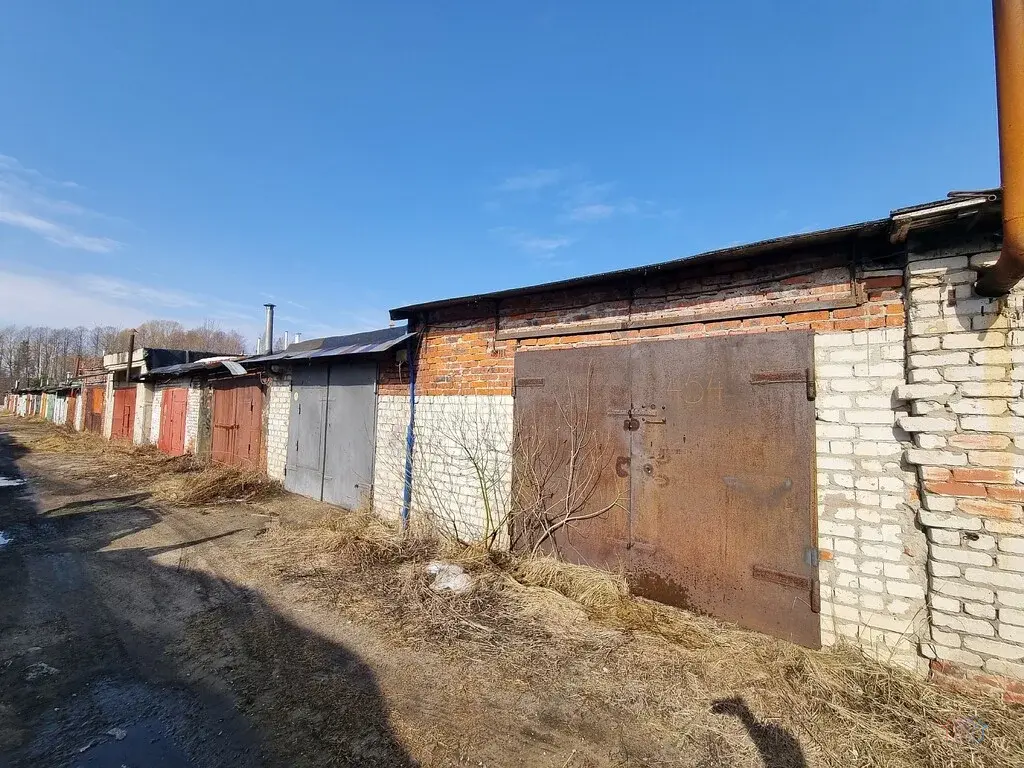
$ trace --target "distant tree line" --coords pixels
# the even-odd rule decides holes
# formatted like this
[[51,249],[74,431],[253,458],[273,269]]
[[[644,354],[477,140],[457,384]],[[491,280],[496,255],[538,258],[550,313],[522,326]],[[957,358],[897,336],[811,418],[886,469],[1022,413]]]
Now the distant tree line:
[[[10,390],[17,381],[22,387],[58,384],[75,375],[79,363],[83,369],[100,366],[104,353],[127,352],[130,330],[111,326],[60,328],[9,325],[0,327],[0,392]],[[242,354],[245,350],[245,339],[237,331],[221,329],[211,321],[195,328],[187,328],[177,321],[155,320],[137,326],[135,346],[193,350],[225,354]]]

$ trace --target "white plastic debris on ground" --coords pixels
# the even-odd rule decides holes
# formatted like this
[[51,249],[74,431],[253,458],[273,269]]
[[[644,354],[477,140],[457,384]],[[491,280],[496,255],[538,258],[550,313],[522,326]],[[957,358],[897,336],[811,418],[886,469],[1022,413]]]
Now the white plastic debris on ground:
[[0,548],[4,547],[11,542],[11,538],[3,531],[0,531]]
[[24,479],[12,478],[0,476],[0,487],[17,486],[23,485],[27,482]]
[[466,592],[472,587],[472,580],[460,566],[439,561],[432,561],[426,567],[426,572],[435,577],[430,586],[433,591],[450,591],[459,594]]

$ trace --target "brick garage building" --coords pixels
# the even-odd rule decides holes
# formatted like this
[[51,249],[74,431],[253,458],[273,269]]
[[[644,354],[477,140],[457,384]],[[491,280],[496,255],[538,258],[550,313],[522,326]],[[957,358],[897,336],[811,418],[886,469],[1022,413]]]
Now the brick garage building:
[[[646,562],[639,587],[660,596],[648,578],[653,563],[670,582],[688,567],[671,550],[652,557],[636,551],[645,544],[691,554],[708,521],[719,545],[751,549],[754,557],[767,557],[752,542],[758,517],[743,494],[759,496],[776,523],[755,536],[811,533],[805,565],[731,573],[716,602],[714,586],[702,586],[710,612],[785,636],[786,621],[805,628],[791,636],[813,645],[852,640],[882,656],[922,670],[928,659],[997,676],[1024,678],[1024,330],[1019,330],[1023,294],[981,300],[973,294],[975,269],[999,255],[1000,202],[992,192],[896,211],[888,219],[776,240],[650,267],[396,309],[420,336],[414,369],[400,363],[381,373],[374,488],[375,509],[395,520],[404,508],[414,522],[426,519],[463,539],[501,536],[513,509],[513,443],[522,443],[522,416],[556,374],[582,391],[609,392],[626,376],[625,367],[642,365],[645,395],[617,392],[617,407],[601,405],[637,441],[669,427],[700,392],[721,429],[705,420],[700,436],[714,451],[697,470],[680,466],[672,450],[695,464],[680,442],[661,441],[660,455],[631,454],[603,467],[602,489],[622,478],[634,491],[612,511],[627,521],[617,530],[599,520],[578,522],[573,558],[610,563],[612,552],[626,570]],[[700,516],[681,508],[693,499],[686,488],[677,493],[647,489],[635,480],[640,472],[658,481],[660,460],[679,478],[690,472],[716,499]],[[803,414],[794,392],[805,386],[812,414],[793,434],[773,429],[773,399],[788,390],[790,407]],[[798,611],[774,626],[759,616],[759,594],[788,589]],[[774,512],[769,490],[750,480],[788,450],[792,477],[781,479]],[[733,377],[739,384],[693,378],[691,360]],[[791,361],[773,359],[774,337],[795,339]],[[404,458],[411,407],[414,407],[410,492]],[[761,410],[724,407],[713,398],[745,398],[762,404]],[[738,473],[721,447],[733,442],[747,473]],[[691,568],[720,577],[728,567],[690,561]],[[537,352],[559,352],[537,369]],[[669,408],[666,419],[644,407]],[[729,350],[745,349],[743,362]]]

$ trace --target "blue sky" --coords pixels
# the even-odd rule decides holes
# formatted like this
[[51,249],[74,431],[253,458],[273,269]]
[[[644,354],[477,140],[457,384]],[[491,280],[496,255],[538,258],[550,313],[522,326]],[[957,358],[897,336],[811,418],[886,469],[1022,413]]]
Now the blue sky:
[[386,325],[389,307],[676,258],[718,247],[885,216],[891,208],[943,197],[948,190],[996,186],[998,170],[990,6],[987,2],[901,0],[849,2],[443,2],[151,2],[15,0],[0,8],[0,322],[131,324],[150,317],[216,321],[255,336],[265,300],[279,303],[278,328],[314,335]]

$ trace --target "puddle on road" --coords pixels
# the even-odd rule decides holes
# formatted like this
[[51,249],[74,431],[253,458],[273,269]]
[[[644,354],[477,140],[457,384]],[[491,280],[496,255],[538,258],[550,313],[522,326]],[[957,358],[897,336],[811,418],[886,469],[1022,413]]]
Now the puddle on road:
[[0,487],[4,487],[19,486],[26,484],[26,480],[18,478],[0,476]]
[[192,763],[187,754],[170,739],[165,725],[156,716],[138,721],[126,728],[114,728],[95,741],[79,748],[79,757],[72,761],[73,768],[97,768],[101,767],[120,768],[124,766],[160,766],[164,768],[188,768]]

